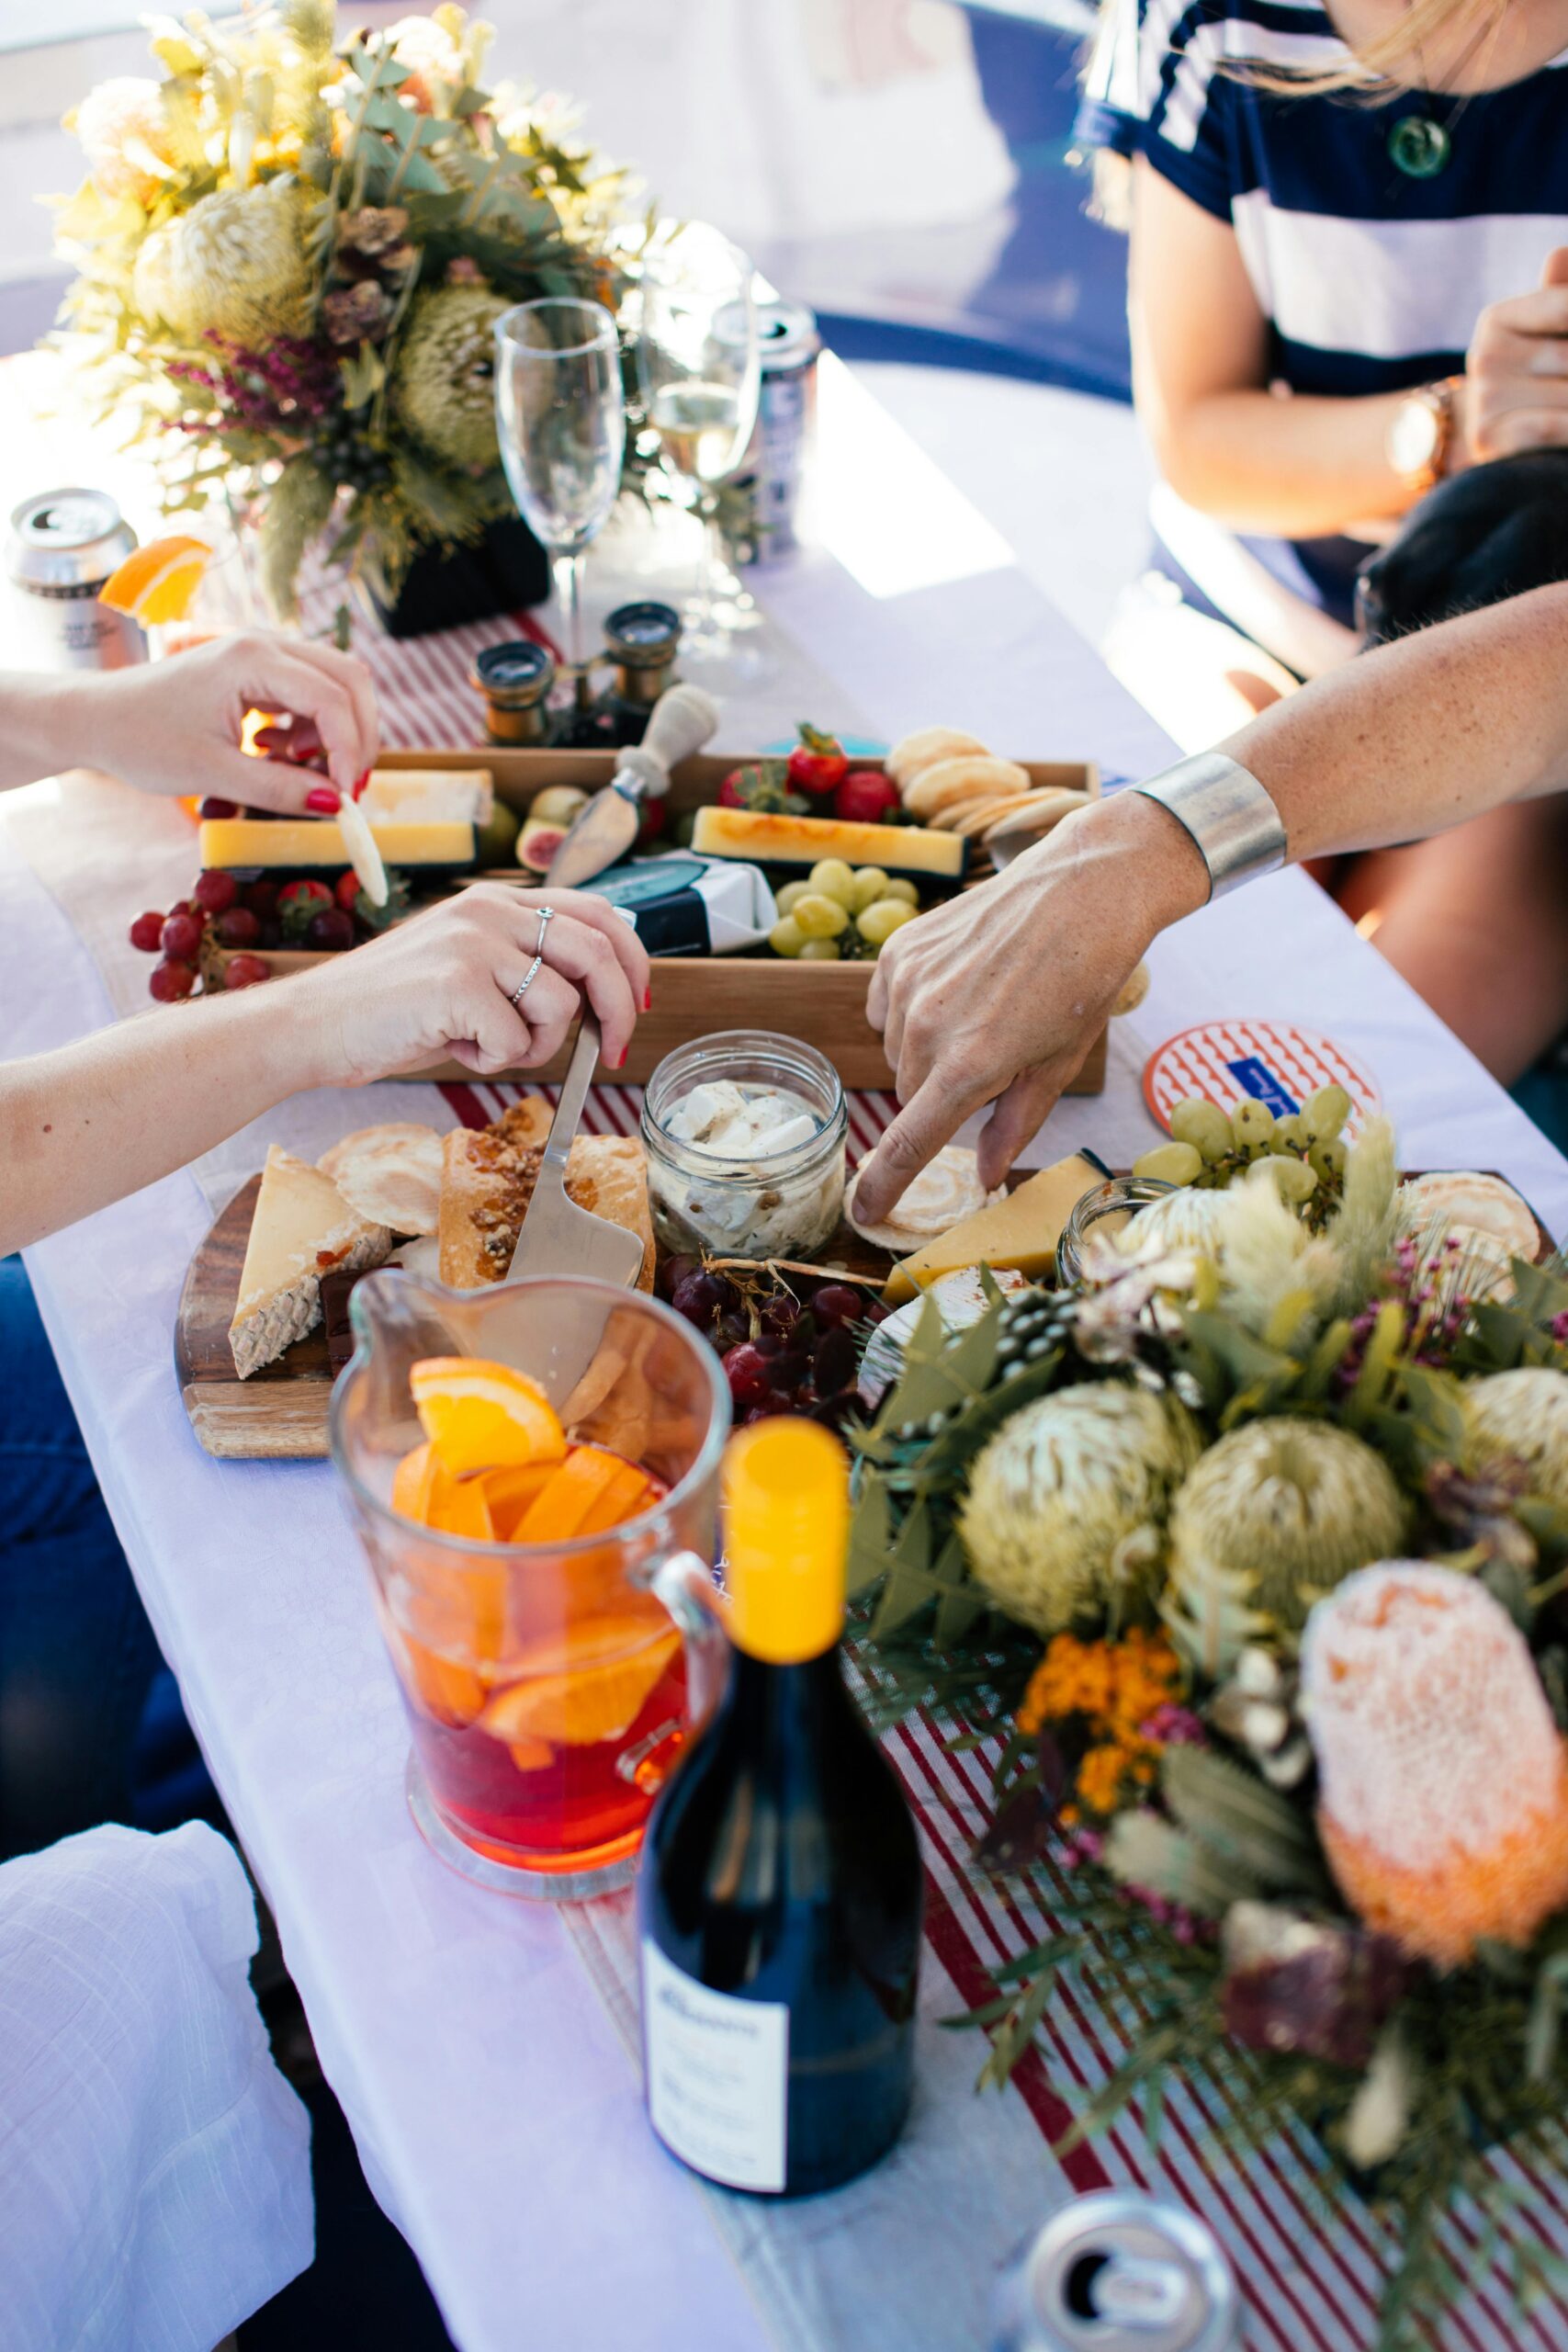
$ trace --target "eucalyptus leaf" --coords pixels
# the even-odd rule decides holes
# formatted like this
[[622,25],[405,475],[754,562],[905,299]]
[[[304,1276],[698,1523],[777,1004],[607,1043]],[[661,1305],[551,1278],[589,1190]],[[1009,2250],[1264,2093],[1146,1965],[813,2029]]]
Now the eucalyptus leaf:
[[1269,1889],[1328,1893],[1326,1884],[1302,1808],[1280,1792],[1273,1791],[1243,1766],[1212,1749],[1193,1746],[1167,1748],[1161,1762],[1161,1789],[1172,1815],[1223,1865],[1241,1871]]
[[1264,1884],[1257,1875],[1231,1858],[1218,1856],[1201,1841],[1151,1810],[1120,1813],[1111,1825],[1104,1849],[1104,1865],[1120,1883],[1153,1892],[1199,1915],[1218,1917],[1236,1900],[1258,1895]]

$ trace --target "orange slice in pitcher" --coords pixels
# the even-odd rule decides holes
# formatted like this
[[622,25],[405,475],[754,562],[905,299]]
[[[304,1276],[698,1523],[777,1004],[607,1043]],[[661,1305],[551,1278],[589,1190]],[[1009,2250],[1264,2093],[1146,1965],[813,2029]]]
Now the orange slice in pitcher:
[[98,593],[98,601],[151,627],[179,620],[187,616],[214,552],[204,540],[186,535],[167,535],[137,548],[122,560]]
[[424,1359],[412,1366],[410,1388],[422,1427],[446,1469],[459,1478],[469,1473],[526,1464],[560,1462],[567,1447],[561,1425],[538,1385],[507,1365],[474,1357]]
[[617,1455],[590,1445],[578,1445],[570,1450],[562,1464],[557,1467],[518,1524],[517,1540],[531,1544],[562,1542],[585,1533],[604,1532],[631,1515],[631,1508],[649,1484],[645,1475]]
[[489,1690],[476,1672],[428,1648],[404,1634],[400,1641],[416,1695],[431,1715],[455,1728],[464,1728],[475,1721],[485,1707]]
[[531,1739],[580,1747],[619,1737],[631,1726],[679,1648],[679,1635],[672,1627],[657,1633],[647,1617],[608,1615],[582,1621],[510,1663],[521,1668],[525,1678],[493,1693],[479,1720],[481,1729],[511,1744]]
[[473,1474],[472,1482],[484,1494],[491,1514],[495,1538],[499,1542],[517,1541],[519,1524],[540,1492],[558,1473],[557,1464],[519,1464]]

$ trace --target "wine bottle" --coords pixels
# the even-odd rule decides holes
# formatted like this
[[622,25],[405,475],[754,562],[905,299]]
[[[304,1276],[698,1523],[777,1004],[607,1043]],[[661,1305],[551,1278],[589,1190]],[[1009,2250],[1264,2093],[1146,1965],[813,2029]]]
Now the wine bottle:
[[791,2196],[831,2188],[874,2165],[899,2136],[910,2098],[923,1882],[914,1826],[906,1798],[845,1686],[840,1654],[848,1518],[847,1464],[841,1444],[818,1423],[781,1417],[756,1424],[731,1442],[723,1474],[730,1674],[717,1708],[660,1796],[649,1821],[639,1879],[646,2087],[652,2128],[675,2155],[708,2178],[736,2188]]

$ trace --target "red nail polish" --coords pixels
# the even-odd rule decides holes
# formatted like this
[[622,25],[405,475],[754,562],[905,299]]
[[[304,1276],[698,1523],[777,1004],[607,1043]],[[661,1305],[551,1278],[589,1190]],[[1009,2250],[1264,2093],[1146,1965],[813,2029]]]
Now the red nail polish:
[[371,768],[367,768],[356,780],[353,787],[353,796],[356,800],[362,796],[370,779],[372,772]]
[[335,788],[326,786],[318,786],[307,793],[304,806],[313,812],[327,815],[336,814],[342,804],[342,796]]
[[647,988],[644,994],[642,1009],[645,1012],[651,1010],[651,989]]
[[624,1047],[619,1055],[610,1061],[608,1065],[611,1069],[618,1069],[624,1067],[626,1057],[626,1052]]

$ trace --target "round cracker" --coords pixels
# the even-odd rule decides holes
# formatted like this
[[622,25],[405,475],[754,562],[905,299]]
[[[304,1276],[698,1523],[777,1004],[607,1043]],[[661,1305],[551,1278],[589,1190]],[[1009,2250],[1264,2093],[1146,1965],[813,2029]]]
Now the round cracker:
[[1018,797],[1010,812],[995,820],[994,829],[987,829],[987,842],[1043,838],[1068,815],[1089,803],[1091,795],[1067,787],[1049,787]]
[[963,808],[950,829],[963,836],[972,838],[986,833],[1010,813],[1031,804],[1038,796],[1031,793],[1010,796]]
[[356,1215],[404,1235],[427,1235],[437,1229],[443,1150],[441,1135],[434,1127],[410,1123],[389,1123],[352,1132],[333,1147],[318,1162]]
[[945,1145],[914,1178],[886,1222],[873,1226],[861,1223],[854,1215],[852,1193],[845,1205],[845,1218],[862,1238],[897,1255],[908,1254],[939,1237],[998,1196],[987,1194],[979,1181],[976,1152],[966,1147]]
[[941,760],[960,755],[988,756],[988,748],[973,736],[962,730],[934,726],[911,731],[896,743],[886,756],[883,767],[902,794],[917,775]]
[[986,756],[964,755],[938,762],[921,772],[903,796],[908,812],[928,822],[942,810],[960,802],[1010,796],[1030,788],[1029,773],[1015,762]]

